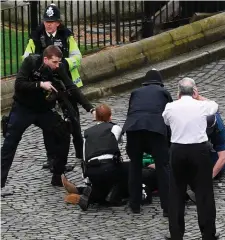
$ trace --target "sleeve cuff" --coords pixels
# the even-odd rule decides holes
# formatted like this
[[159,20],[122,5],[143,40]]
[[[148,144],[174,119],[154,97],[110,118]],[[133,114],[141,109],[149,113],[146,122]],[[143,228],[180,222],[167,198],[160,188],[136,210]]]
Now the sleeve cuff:
[[91,115],[93,112],[94,110],[95,112],[95,108],[91,108],[93,109],[90,109]]

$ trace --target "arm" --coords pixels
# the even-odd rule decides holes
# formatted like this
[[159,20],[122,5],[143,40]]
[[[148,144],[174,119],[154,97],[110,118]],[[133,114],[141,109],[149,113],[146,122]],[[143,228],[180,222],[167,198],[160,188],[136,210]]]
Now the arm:
[[223,151],[218,152],[218,157],[219,157],[213,169],[213,178],[221,171],[225,164],[225,150]]
[[114,125],[111,131],[115,136],[115,137],[118,142],[119,143],[123,143],[122,128],[120,126],[116,125]]
[[67,61],[69,68],[70,71],[75,68],[77,68],[81,65],[81,61],[82,57],[81,53],[73,36],[70,36],[68,40],[69,42],[69,57],[64,59]]
[[218,110],[218,104],[214,101],[208,100],[206,100],[202,102],[204,104],[205,110],[204,108],[206,116],[209,116],[215,114]]
[[62,65],[64,64],[60,64],[60,66],[57,70],[57,74],[59,75],[60,79],[62,79],[65,85],[65,86],[68,90],[71,95],[71,100],[74,101],[78,102],[87,112],[89,112],[94,109],[93,105],[92,105],[81,91],[72,81],[72,80],[68,75],[64,66]]
[[198,94],[198,91],[195,91],[195,95],[197,95],[193,98],[200,101],[204,101],[203,102],[205,109],[206,116],[214,115],[218,110],[218,104],[214,101],[208,99]]
[[170,111],[169,107],[169,103],[167,104],[166,105],[164,112],[162,114],[164,121],[167,126],[170,126],[169,119],[169,111]]
[[33,62],[32,57],[27,57],[22,64],[22,65],[17,75],[15,83],[15,90],[18,91],[22,91],[26,92],[32,90],[40,90],[40,81],[29,81],[29,79],[32,73],[33,67]]
[[74,86],[68,91],[70,92],[72,96],[72,100],[74,100],[80,104],[87,112],[91,112],[91,114],[94,110],[94,107],[85,96],[81,91],[76,85],[72,85]]
[[129,113],[132,100],[133,92],[131,92],[130,99],[129,98],[129,103],[127,112],[127,116]]
[[168,99],[168,103],[173,102],[173,100],[171,95],[165,88],[166,95]]

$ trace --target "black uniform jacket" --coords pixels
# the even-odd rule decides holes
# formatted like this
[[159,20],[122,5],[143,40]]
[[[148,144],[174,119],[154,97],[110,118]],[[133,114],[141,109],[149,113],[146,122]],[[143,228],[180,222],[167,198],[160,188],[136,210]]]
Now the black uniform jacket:
[[[82,105],[86,111],[90,111],[93,107],[81,91],[72,81],[69,77],[65,69],[63,69],[63,77],[58,74],[57,71],[53,72],[52,70],[47,67],[43,65],[41,56],[37,55],[30,55],[24,60],[20,69],[17,75],[15,83],[15,89],[14,100],[31,109],[35,111],[45,111],[55,107],[56,101],[52,101],[50,102],[46,100],[47,92],[40,87],[40,81],[49,81],[54,82],[53,77],[58,75],[58,76],[63,82],[66,87],[70,92],[73,98],[72,99]],[[61,64],[60,68],[63,68],[63,65]]]
[[167,128],[164,122],[162,115],[166,105],[168,102],[172,102],[172,98],[169,92],[163,87],[157,84],[150,84],[140,88],[133,91],[130,96],[129,105],[127,116],[127,118],[123,127],[123,132],[131,131],[146,130],[151,132],[155,132],[167,136]]

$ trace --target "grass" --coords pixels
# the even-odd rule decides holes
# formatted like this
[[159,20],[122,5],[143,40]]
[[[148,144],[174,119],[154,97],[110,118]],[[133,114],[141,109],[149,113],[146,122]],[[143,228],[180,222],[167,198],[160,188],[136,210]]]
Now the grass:
[[[18,31],[16,37],[16,31],[13,29],[9,29],[5,28],[4,30],[4,34],[2,30],[1,32],[1,77],[13,74],[17,72],[17,66],[19,67],[21,63],[21,57],[23,54],[23,38],[24,40],[24,47],[26,46],[28,37],[28,32],[24,30],[24,33]],[[11,33],[11,42],[10,39],[10,31]],[[3,38],[3,34],[4,36],[4,40]],[[17,53],[18,50],[18,55]],[[5,58],[5,63],[4,61]]]
[[[7,76],[10,75],[17,73],[19,66],[20,68],[21,61],[21,57],[23,54],[28,41],[28,32],[26,31],[22,32],[18,30],[17,35],[15,29],[11,29],[5,28],[4,30],[4,35],[1,29],[0,35],[1,33],[1,77]],[[82,55],[90,53],[90,52],[99,50],[98,46],[94,46],[91,50],[91,46],[87,46],[86,50],[84,45],[81,45],[80,48]],[[10,39],[10,34],[11,36],[11,42]],[[4,38],[3,40],[3,34]]]

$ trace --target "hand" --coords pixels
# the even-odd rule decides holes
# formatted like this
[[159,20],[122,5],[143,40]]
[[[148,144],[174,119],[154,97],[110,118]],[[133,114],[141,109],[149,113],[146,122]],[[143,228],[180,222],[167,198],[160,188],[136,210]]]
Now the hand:
[[208,100],[208,99],[200,95],[199,94],[197,100],[203,101]]
[[198,88],[194,88],[194,91],[193,98],[197,100],[203,101],[208,100],[208,99],[200,95],[197,89]]
[[54,90],[55,92],[59,92],[51,85],[53,84],[49,81],[45,81],[47,82],[42,82],[40,83],[40,87],[44,89],[45,90],[50,91]]
[[151,168],[155,169],[155,164],[152,164],[148,165],[149,168]]

